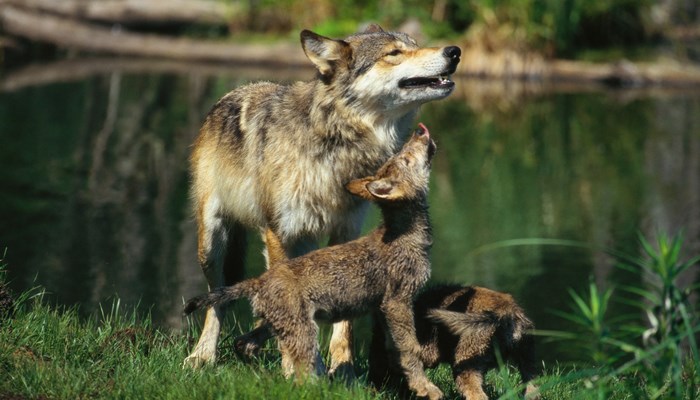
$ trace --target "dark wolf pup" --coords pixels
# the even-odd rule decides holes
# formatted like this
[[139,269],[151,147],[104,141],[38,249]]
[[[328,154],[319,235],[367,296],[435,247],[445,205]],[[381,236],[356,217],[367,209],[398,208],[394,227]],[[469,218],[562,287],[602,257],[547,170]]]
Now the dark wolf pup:
[[391,349],[397,351],[398,363],[410,389],[420,396],[438,399],[443,394],[425,375],[418,351],[419,347],[415,332],[412,302],[414,296],[427,281],[430,274],[429,249],[433,246],[427,206],[427,197],[430,163],[436,147],[422,123],[421,128],[416,131],[399,153],[387,161],[374,176],[353,180],[347,184],[347,189],[354,194],[377,203],[383,214],[383,224],[368,235],[346,243],[320,249],[299,257],[285,260],[279,254],[280,247],[274,234],[267,235],[270,258],[273,262],[268,270],[258,278],[250,279],[232,286],[219,288],[189,301],[184,309],[187,314],[201,307],[222,304],[244,296],[250,298],[253,311],[265,320],[277,337],[282,356],[282,366],[287,376],[293,372],[298,376],[324,370],[322,362],[318,357],[318,327],[314,319],[333,322],[358,316],[369,311],[377,311],[379,321],[389,332]]
[[[442,362],[451,364],[457,389],[468,400],[484,400],[489,399],[483,389],[483,378],[488,370],[497,367],[497,351],[504,361],[512,361],[519,369],[523,383],[526,387],[525,394],[530,399],[537,397],[537,389],[530,381],[536,374],[533,338],[527,331],[533,329],[533,325],[511,295],[476,286],[461,287],[445,285],[426,289],[415,299],[414,308],[417,337],[421,347],[420,358],[426,368],[433,368]],[[385,385],[401,388],[399,371],[394,363],[385,357],[385,331],[380,323],[375,323],[370,354],[369,380],[377,387]]]
[[[421,48],[407,34],[385,31],[373,24],[366,30],[341,40],[333,40],[306,30],[300,33],[303,51],[318,70],[314,80],[283,85],[263,81],[243,86],[226,94],[209,112],[196,140],[191,158],[192,192],[198,229],[198,259],[210,289],[240,281],[244,275],[243,263],[246,246],[246,228],[271,229],[280,237],[288,256],[297,256],[316,248],[319,238],[328,236],[330,245],[345,242],[358,237],[367,203],[346,192],[343,185],[355,177],[370,175],[397,150],[410,130],[413,117],[421,104],[448,96],[455,86],[448,76],[455,71],[461,53],[459,47]],[[198,366],[215,360],[222,314],[216,306],[208,310],[199,341],[185,361],[185,365]],[[331,369],[344,368],[349,375],[352,371],[351,326],[347,323],[337,323],[331,341]]]

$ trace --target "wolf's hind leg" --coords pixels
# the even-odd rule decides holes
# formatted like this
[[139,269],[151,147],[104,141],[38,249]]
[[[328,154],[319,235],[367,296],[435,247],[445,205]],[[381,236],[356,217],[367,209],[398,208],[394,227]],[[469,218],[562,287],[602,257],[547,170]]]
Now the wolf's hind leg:
[[[209,290],[225,285],[226,279],[234,275],[231,271],[224,271],[224,264],[229,265],[229,257],[241,256],[241,254],[233,254],[229,249],[237,246],[229,246],[231,240],[238,242],[242,240],[230,234],[239,230],[230,230],[225,220],[220,214],[215,201],[209,200],[197,209],[198,233],[198,259],[206,278]],[[223,315],[220,307],[211,307],[207,309],[203,329],[197,344],[189,356],[184,359],[184,366],[197,368],[216,361],[216,353]],[[229,254],[227,258],[227,249]]]

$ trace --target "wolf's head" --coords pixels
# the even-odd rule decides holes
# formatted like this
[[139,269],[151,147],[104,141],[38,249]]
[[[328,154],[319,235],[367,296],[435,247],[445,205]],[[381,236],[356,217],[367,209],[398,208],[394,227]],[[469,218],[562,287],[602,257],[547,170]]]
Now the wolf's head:
[[376,25],[371,25],[365,31],[354,34],[342,40],[329,39],[307,30],[301,31],[301,42],[306,55],[316,66],[323,81],[327,84],[342,87],[344,96],[351,100],[384,112],[403,114],[428,101],[444,98],[452,92],[455,83],[449,79],[460,60],[461,51],[457,46],[421,48],[409,35],[397,32],[386,32]]
[[354,180],[345,185],[348,191],[367,200],[382,202],[411,201],[415,199],[424,198],[428,190],[429,177],[432,158],[436,150],[436,145],[430,137],[428,129],[421,123],[417,129],[399,152],[388,160],[378,171],[374,176]]

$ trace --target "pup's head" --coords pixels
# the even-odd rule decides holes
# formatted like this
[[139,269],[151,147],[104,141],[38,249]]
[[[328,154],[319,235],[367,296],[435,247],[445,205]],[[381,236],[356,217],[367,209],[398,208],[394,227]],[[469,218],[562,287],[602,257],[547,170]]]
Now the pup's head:
[[414,40],[406,34],[397,32],[387,32],[377,25],[370,25],[365,31],[354,34],[342,40],[336,40],[324,37],[307,30],[301,31],[301,42],[306,55],[316,66],[323,81],[328,84],[338,83],[349,89],[346,95],[362,103],[368,103],[380,110],[389,111],[406,112],[428,101],[444,98],[453,91],[454,83],[449,76],[455,71],[460,59],[461,51],[457,46],[420,48]]
[[380,202],[386,202],[409,201],[423,198],[427,194],[428,188],[431,160],[436,150],[436,145],[430,137],[428,129],[421,123],[418,128],[399,152],[388,160],[378,171],[376,175],[354,180],[346,184],[346,189],[353,194],[368,200]]

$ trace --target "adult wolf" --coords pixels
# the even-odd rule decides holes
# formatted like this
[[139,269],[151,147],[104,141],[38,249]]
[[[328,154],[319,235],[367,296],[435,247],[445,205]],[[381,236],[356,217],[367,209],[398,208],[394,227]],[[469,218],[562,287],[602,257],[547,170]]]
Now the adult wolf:
[[[242,280],[246,228],[270,228],[281,239],[289,257],[296,257],[317,247],[318,238],[329,236],[329,244],[342,243],[358,237],[367,204],[345,191],[344,184],[355,178],[370,175],[396,151],[409,131],[414,115],[422,103],[447,97],[455,86],[449,78],[459,62],[461,51],[455,46],[422,48],[406,34],[386,31],[374,24],[364,31],[339,40],[324,37],[307,30],[300,32],[302,49],[318,71],[315,79],[288,85],[260,82],[240,87],[226,94],[212,109],[203,123],[191,157],[192,191],[198,228],[198,258],[210,290]],[[207,309],[204,326],[197,345],[185,360],[186,365],[197,366],[215,360],[222,315],[218,307]],[[330,347],[331,359],[330,371],[352,376],[351,326],[348,321],[334,324]]]

